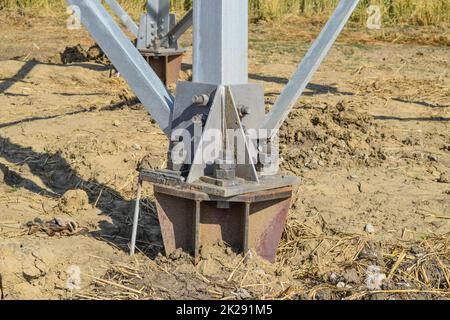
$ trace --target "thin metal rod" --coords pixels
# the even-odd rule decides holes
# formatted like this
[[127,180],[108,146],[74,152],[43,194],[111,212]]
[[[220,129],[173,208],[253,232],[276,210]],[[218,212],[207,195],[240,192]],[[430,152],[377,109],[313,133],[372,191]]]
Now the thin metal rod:
[[120,19],[121,21],[133,35],[137,38],[138,36],[138,28],[137,24],[136,24],[122,7],[114,0],[105,0],[105,1],[108,5]]
[[358,4],[359,0],[341,0],[337,8],[327,23],[317,39],[311,47],[296,71],[292,78],[287,85],[266,117],[260,128],[271,131],[270,135],[274,136],[285,120],[294,105],[302,94],[306,87],[321,64],[344,27],[354,10]]
[[108,57],[117,70],[128,83],[131,88],[157,123],[168,137],[171,131],[171,114],[174,102],[174,98],[139,52],[106,10],[98,0],[65,0],[71,5],[77,6],[79,10],[81,21],[91,35]]
[[196,262],[199,256],[199,252],[200,232],[200,223],[201,205],[201,201],[196,200],[198,201],[195,201],[196,205],[195,207],[194,222],[194,256]]
[[134,215],[133,222],[132,235],[130,249],[130,254],[132,257],[135,253],[137,234],[137,230],[139,221],[140,209],[140,203],[142,192],[142,182],[143,181],[139,180],[138,185],[137,196],[135,204]]
[[250,203],[246,202],[245,205],[244,222],[243,247],[243,251],[244,255],[247,254],[247,253],[249,249],[249,230],[250,210]]

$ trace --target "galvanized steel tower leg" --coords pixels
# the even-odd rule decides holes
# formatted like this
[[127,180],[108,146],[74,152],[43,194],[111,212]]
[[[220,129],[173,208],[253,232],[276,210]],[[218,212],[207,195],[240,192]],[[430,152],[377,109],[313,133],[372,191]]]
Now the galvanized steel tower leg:
[[246,84],[248,81],[248,1],[236,0],[193,0],[194,17],[193,21],[193,82],[221,85]]
[[170,0],[147,0],[147,8],[148,12],[152,19],[158,26],[157,35],[164,34],[168,32],[170,27]]

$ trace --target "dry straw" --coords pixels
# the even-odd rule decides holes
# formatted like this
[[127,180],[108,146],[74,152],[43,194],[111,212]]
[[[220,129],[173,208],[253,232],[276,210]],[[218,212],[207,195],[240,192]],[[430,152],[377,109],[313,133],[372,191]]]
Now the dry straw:
[[[142,256],[142,261],[129,266],[113,264],[102,278],[88,276],[93,280],[92,285],[74,297],[80,299],[160,299],[177,298],[178,291],[170,293],[170,288],[165,288],[151,280],[161,278],[154,273],[162,273],[184,283],[190,288],[202,288],[203,293],[189,291],[187,298],[239,299],[247,297],[262,299],[344,299],[349,300],[364,299],[376,297],[384,299],[408,299],[419,298],[423,299],[450,298],[450,251],[449,245],[450,235],[435,236],[409,243],[401,242],[397,245],[372,243],[367,235],[349,234],[338,234],[306,224],[291,218],[286,227],[280,247],[276,264],[270,266],[255,258],[245,259],[240,255],[229,261],[214,256],[209,259],[221,267],[220,274],[212,275],[202,274],[202,270],[191,265],[192,271],[180,274],[190,263],[188,258],[184,261],[167,259],[163,266]],[[375,265],[384,276],[383,285],[375,290],[367,288],[366,279],[369,269]],[[352,281],[346,276],[349,272],[354,276]],[[254,274],[262,274],[255,279]]]

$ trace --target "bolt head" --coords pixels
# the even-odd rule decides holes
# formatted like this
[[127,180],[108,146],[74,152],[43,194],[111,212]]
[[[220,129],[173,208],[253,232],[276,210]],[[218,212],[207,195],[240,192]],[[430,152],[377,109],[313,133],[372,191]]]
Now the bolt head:
[[231,180],[235,179],[236,175],[236,174],[235,170],[227,170],[217,169],[217,167],[214,171],[214,176],[216,179],[227,180]]

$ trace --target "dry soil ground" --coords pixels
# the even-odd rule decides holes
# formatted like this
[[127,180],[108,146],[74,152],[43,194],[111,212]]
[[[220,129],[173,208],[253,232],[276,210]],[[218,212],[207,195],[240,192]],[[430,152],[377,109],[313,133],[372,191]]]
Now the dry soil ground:
[[[62,64],[59,53],[78,44],[86,48],[94,44],[85,31],[66,31],[63,19],[35,18],[0,13],[0,233],[0,293],[2,299],[129,298],[216,298],[220,299],[273,298],[287,299],[304,298],[449,298],[450,160],[450,39],[447,30],[383,31],[369,34],[364,30],[346,31],[314,78],[303,98],[298,103],[281,132],[283,168],[301,177],[276,264],[270,265],[253,256],[245,262],[222,244],[202,250],[201,261],[196,267],[181,251],[169,257],[163,256],[159,229],[153,206],[151,188],[146,189],[139,241],[140,254],[131,259],[127,254],[138,164],[147,155],[155,169],[164,166],[167,144],[164,136],[136,100],[122,79],[110,76],[109,67],[90,61]],[[319,27],[300,21],[285,25],[251,25],[250,80],[265,84],[267,107],[272,104],[295,68]],[[79,229],[51,230],[52,225],[45,223],[56,218],[61,225],[74,220]],[[191,60],[189,52],[185,60],[187,71]]]

